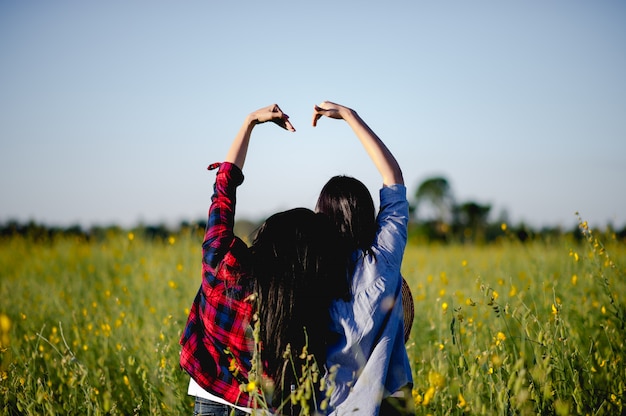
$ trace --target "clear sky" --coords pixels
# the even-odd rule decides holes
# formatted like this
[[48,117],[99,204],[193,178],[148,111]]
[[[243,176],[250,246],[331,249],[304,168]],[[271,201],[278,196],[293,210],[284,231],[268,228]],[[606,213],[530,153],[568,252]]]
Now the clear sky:
[[268,125],[256,127],[244,171],[246,179],[239,192],[237,218],[260,219],[276,211],[299,206],[313,207],[320,188],[331,175],[348,174],[362,179],[376,196],[382,180],[347,126],[340,121],[324,119],[316,128],[311,127],[312,105],[328,99],[354,108],[388,145],[402,166],[410,198],[421,181],[436,174],[447,177],[457,200],[492,205],[492,220],[505,215],[510,223],[525,222],[533,226],[575,226],[577,210],[593,226],[626,224],[626,2],[616,0],[490,1],[318,1],[314,2],[202,1],[169,2],[151,1],[5,1],[0,3],[0,222],[33,220],[52,225],[102,225],[194,221],[205,217],[214,177],[205,166],[222,159],[247,113],[275,102],[289,114],[298,132],[289,133]]

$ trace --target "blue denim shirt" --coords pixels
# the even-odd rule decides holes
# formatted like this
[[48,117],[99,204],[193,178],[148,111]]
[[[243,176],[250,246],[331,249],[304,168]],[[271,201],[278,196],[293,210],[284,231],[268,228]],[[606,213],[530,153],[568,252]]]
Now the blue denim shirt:
[[348,415],[355,414],[371,416],[378,415],[381,400],[408,384],[412,384],[412,374],[404,342],[403,314],[401,294],[402,279],[400,270],[407,239],[408,218],[409,212],[405,186],[397,184],[380,189],[380,209],[377,217],[378,229],[370,255],[359,250],[352,255],[356,263],[352,286],[353,297],[350,301],[336,300],[331,307],[331,315],[335,331],[341,335],[340,341],[330,348],[327,360],[327,366],[339,365],[335,380],[337,385],[331,396],[330,405],[334,410],[333,415]]

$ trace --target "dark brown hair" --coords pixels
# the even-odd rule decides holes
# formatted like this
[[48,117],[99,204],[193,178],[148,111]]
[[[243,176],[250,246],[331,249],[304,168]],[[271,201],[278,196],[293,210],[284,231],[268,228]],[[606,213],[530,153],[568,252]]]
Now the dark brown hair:
[[289,397],[291,384],[297,384],[297,375],[293,373],[291,362],[285,365],[284,353],[288,345],[296,358],[306,345],[309,353],[313,354],[321,369],[326,361],[326,350],[331,340],[329,308],[332,300],[341,296],[348,291],[346,276],[345,259],[338,247],[339,238],[336,230],[327,217],[304,208],[297,208],[276,214],[267,219],[259,230],[252,246],[252,274],[254,282],[254,291],[258,297],[258,317],[260,324],[261,355],[267,374],[274,380],[275,388],[273,404],[277,405]]

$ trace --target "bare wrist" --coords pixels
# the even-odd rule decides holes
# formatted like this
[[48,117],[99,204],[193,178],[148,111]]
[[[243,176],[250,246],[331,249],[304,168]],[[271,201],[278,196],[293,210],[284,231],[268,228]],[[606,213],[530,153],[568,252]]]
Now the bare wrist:
[[358,120],[359,118],[358,113],[354,110],[350,108],[346,107],[344,107],[340,113],[343,119],[347,121],[352,120]]
[[251,113],[246,117],[244,121],[244,125],[245,127],[250,129],[254,127],[256,124],[260,124],[259,123],[258,119],[254,113]]

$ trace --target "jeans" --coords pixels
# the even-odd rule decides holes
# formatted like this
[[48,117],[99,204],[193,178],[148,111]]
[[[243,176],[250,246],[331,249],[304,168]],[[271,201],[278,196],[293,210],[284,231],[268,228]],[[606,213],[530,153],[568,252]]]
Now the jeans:
[[249,416],[248,413],[224,404],[222,404],[210,401],[196,396],[193,416]]

